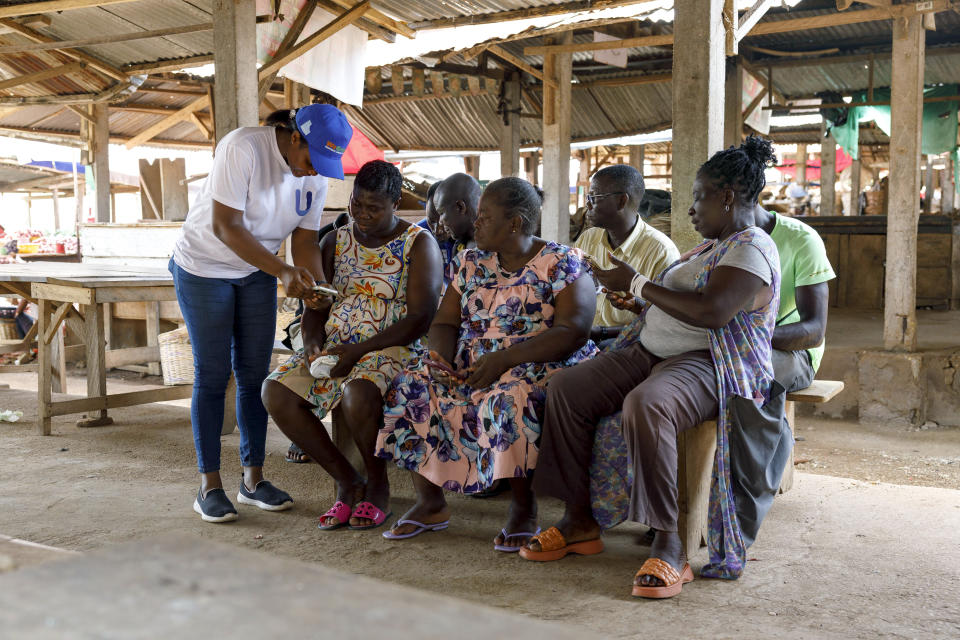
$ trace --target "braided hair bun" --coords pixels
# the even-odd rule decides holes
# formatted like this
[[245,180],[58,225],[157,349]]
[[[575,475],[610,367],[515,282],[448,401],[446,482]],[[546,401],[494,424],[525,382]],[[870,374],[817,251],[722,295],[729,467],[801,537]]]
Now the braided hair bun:
[[698,171],[702,175],[711,178],[718,188],[731,187],[743,203],[755,203],[766,184],[765,169],[776,162],[772,143],[768,140],[751,134],[739,147],[730,147],[714,154]]

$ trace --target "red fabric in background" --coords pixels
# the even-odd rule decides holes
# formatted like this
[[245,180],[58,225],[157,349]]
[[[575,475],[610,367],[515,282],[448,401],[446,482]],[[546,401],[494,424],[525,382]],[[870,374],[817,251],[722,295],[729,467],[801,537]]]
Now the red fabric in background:
[[[806,182],[819,182],[820,178],[820,162],[819,158],[815,160],[808,160],[806,175]],[[836,173],[838,174],[852,164],[852,158],[849,156],[838,146],[836,150]],[[790,162],[776,167],[780,172],[793,179],[796,172],[795,162]]]
[[344,154],[342,159],[344,174],[352,175],[357,173],[362,165],[372,160],[384,160],[384,152],[378,148],[358,129],[354,126],[351,140]]

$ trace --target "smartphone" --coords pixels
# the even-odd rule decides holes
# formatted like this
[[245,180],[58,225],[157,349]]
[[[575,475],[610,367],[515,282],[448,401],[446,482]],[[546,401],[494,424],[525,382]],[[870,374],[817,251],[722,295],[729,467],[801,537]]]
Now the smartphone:
[[445,363],[429,358],[423,358],[423,363],[430,367],[433,367],[438,369],[457,379],[463,379],[464,377],[462,373],[458,373]]
[[323,285],[315,285],[312,289],[319,292],[332,297],[338,297],[339,294],[337,290],[331,287]]

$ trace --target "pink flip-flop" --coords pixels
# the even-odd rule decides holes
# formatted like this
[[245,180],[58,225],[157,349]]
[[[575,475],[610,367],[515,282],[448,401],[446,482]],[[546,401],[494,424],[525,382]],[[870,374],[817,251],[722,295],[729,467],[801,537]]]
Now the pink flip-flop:
[[428,524],[406,519],[401,519],[395,524],[393,528],[406,524],[411,524],[417,527],[414,531],[406,534],[395,534],[390,530],[386,531],[382,534],[384,538],[392,540],[399,540],[412,538],[428,531],[439,531],[447,528],[449,524],[449,520],[433,524]]
[[[537,528],[536,532],[522,532],[510,533],[508,534],[505,529],[500,530],[505,544],[509,539],[523,537],[531,538],[541,533],[541,529]],[[503,544],[494,544],[494,550],[507,553],[515,553],[520,551],[521,547],[519,546],[510,546]]]
[[368,501],[362,501],[356,505],[350,517],[366,518],[373,520],[372,524],[360,526],[349,525],[351,530],[368,530],[377,528],[382,525],[385,520],[392,515],[392,512],[385,513],[380,509]]
[[[351,516],[351,510],[350,506],[343,502],[338,500],[329,510],[320,517],[321,522],[318,524],[318,528],[323,531],[329,531],[341,528],[348,525],[349,519]],[[332,525],[324,525],[323,522],[328,517],[336,518],[337,523]]]

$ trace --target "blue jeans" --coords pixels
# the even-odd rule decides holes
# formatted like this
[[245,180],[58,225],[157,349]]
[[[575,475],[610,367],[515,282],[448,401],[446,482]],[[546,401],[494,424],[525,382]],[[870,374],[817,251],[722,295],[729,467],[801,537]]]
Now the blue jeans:
[[241,438],[239,449],[242,465],[246,467],[263,466],[267,424],[267,413],[261,401],[261,386],[269,371],[275,336],[277,290],[275,277],[260,270],[243,278],[225,279],[199,277],[183,270],[171,258],[168,267],[172,275],[179,305],[186,324],[193,352],[195,375],[191,408],[191,417],[199,470],[202,474],[220,470],[220,440],[226,391],[232,367],[237,382],[236,411]]

